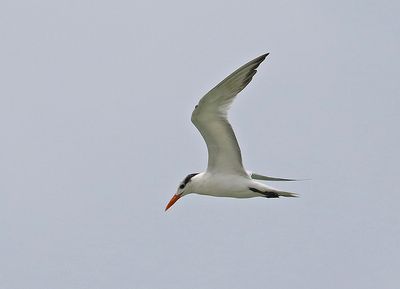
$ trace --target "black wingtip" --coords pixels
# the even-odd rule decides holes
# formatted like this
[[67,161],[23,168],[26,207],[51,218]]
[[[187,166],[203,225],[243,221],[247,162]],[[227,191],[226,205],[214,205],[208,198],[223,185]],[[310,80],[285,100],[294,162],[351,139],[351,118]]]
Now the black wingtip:
[[266,53],[262,55],[253,60],[254,62],[259,64],[265,60],[265,59],[269,54],[270,53]]

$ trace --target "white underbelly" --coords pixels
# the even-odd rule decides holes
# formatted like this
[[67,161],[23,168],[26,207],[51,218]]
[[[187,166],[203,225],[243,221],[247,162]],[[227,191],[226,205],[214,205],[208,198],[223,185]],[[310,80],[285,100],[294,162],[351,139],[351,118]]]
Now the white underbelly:
[[251,184],[251,180],[244,177],[232,176],[227,175],[215,176],[210,177],[204,176],[203,180],[201,185],[197,187],[195,193],[203,195],[207,195],[219,197],[245,198],[250,198],[260,196],[260,194],[254,192],[249,189],[249,185]]
[[243,198],[249,198],[258,197],[261,195],[248,190],[246,191],[220,191],[214,190],[216,191],[202,192],[198,193],[198,194],[211,196],[220,197]]

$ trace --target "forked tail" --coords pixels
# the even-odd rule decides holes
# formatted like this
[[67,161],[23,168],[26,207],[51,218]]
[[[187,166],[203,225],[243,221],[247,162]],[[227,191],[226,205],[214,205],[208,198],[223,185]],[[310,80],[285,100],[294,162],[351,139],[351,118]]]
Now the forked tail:
[[299,196],[295,193],[282,191],[276,191],[276,192],[279,196],[288,197],[297,197]]
[[295,193],[290,192],[282,191],[271,189],[264,191],[265,190],[260,190],[256,188],[252,187],[249,187],[250,190],[254,192],[259,193],[263,195],[267,198],[279,198],[280,196],[285,197],[297,197],[299,196]]

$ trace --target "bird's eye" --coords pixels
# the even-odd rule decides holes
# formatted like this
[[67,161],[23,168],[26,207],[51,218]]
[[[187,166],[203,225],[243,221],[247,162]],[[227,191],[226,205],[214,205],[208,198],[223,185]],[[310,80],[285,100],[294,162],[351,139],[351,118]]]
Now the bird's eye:
[[181,189],[183,189],[185,187],[184,184],[182,184],[178,187]]

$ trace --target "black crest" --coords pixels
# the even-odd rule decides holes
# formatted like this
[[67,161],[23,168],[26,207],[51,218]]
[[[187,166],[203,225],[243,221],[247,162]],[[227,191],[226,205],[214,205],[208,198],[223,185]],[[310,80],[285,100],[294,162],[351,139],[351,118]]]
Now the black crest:
[[190,182],[191,178],[192,178],[199,173],[192,173],[194,174],[190,174],[186,176],[182,183],[185,187],[186,185],[186,184]]

